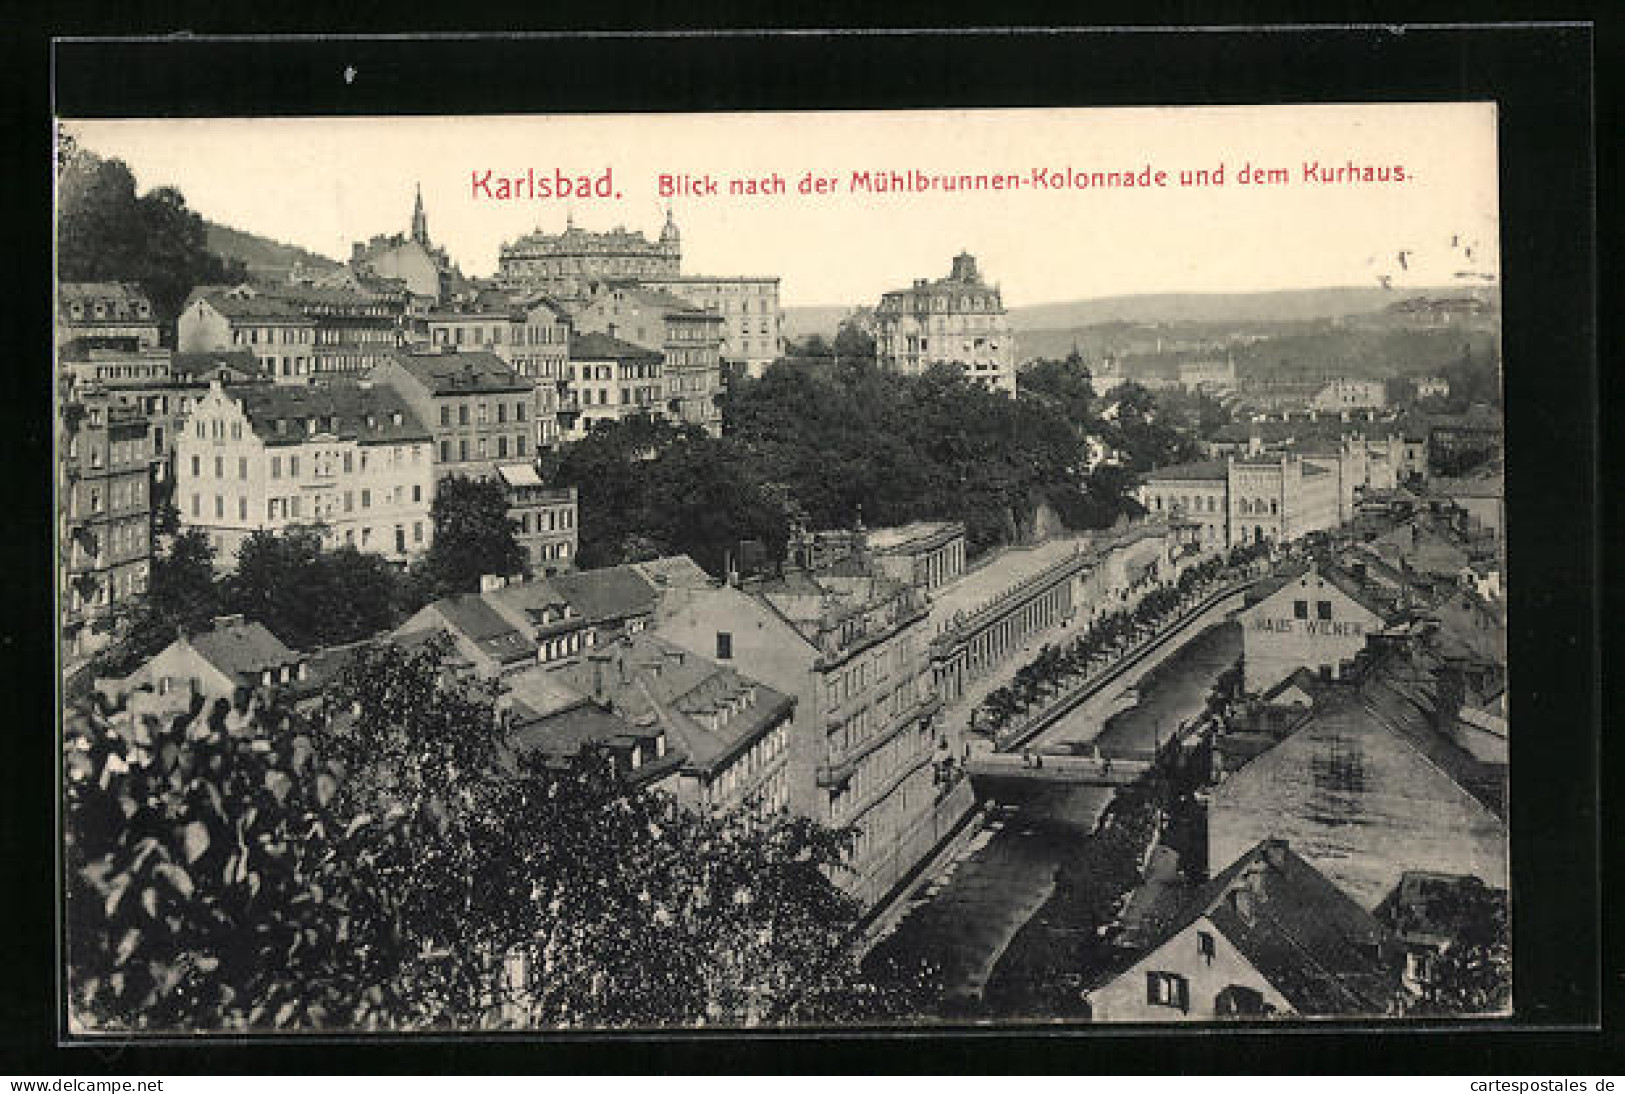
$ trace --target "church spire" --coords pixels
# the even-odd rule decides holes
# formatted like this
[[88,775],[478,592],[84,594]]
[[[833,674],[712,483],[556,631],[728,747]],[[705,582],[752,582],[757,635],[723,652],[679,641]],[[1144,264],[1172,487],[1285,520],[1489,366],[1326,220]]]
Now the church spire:
[[414,241],[424,244],[429,242],[426,219],[421,192],[421,184],[418,183],[412,220],[411,237]]

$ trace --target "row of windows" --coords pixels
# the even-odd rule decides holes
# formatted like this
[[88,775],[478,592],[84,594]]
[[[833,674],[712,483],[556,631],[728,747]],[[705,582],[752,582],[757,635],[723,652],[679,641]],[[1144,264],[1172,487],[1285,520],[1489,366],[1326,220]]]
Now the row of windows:
[[[491,422],[491,405],[480,401],[475,406],[474,416],[475,424],[484,425]],[[527,420],[527,400],[516,400],[511,405],[512,419],[516,422],[523,422]],[[505,424],[510,418],[510,404],[498,401],[495,405],[495,420],[497,424]],[[456,407],[457,425],[470,425],[469,403],[463,402]],[[449,427],[452,423],[452,407],[442,403],[439,415],[441,427]]]
[[[273,522],[286,519],[299,520],[303,515],[303,499],[298,495],[267,499],[266,519]],[[317,519],[334,515],[337,510],[337,498],[330,496],[326,498],[312,498],[310,516]],[[380,493],[380,504],[398,505],[405,504],[409,493],[403,484]],[[228,506],[226,495],[216,494],[213,498],[212,514],[216,520],[225,520]],[[342,493],[342,512],[347,514],[356,511],[356,491],[347,490]],[[237,520],[246,522],[249,518],[248,499],[245,495],[236,495]],[[203,495],[195,493],[191,495],[191,516],[200,520],[203,516]],[[360,509],[367,510],[373,506],[373,491],[368,488],[359,491]],[[423,487],[414,483],[410,488],[411,503],[421,504],[423,499]]]
[[292,327],[234,327],[232,331],[232,344],[237,345],[274,345],[278,344],[291,345],[313,344],[315,340],[313,327],[303,326]]
[[78,612],[90,608],[98,608],[139,595],[146,590],[148,579],[148,565],[144,562],[110,574],[95,584],[88,598],[84,596],[79,587],[71,581],[68,587],[68,595],[71,611]]
[[786,749],[788,740],[788,725],[781,725],[762,737],[749,749],[730,764],[714,779],[710,788],[713,800],[731,798],[742,786],[746,786],[764,769],[780,757]]
[[[1201,512],[1214,513],[1218,512],[1219,499],[1217,495],[1192,495],[1188,494],[1174,495],[1166,495],[1167,506],[1172,509],[1175,505],[1188,512]],[[1164,508],[1164,494],[1153,495],[1153,508],[1159,511]]]
[[[489,437],[477,437],[472,454],[468,438],[458,439],[454,450],[451,440],[440,440],[439,445],[440,463],[445,464],[456,462],[466,462],[471,459],[484,460],[492,457]],[[514,435],[511,446],[509,436],[503,435],[495,438],[495,459],[507,458],[510,454],[522,458],[529,454],[529,442],[527,436],[522,433]],[[452,454],[456,451],[455,462]]]
[[[534,514],[534,531],[538,533],[571,530],[574,526],[575,510],[569,508],[544,510]],[[532,533],[532,513],[523,511],[520,515],[520,530],[522,534]]]
[[[891,782],[900,767],[906,766],[930,749],[933,740],[929,725],[901,733],[863,761],[845,787],[833,792],[831,799],[831,817],[834,824],[846,823],[862,814],[856,857],[860,860],[867,858],[873,849],[886,847],[907,823],[911,783],[905,782],[890,799],[864,811],[874,793]],[[916,773],[916,777],[931,778],[929,767]]]
[[[152,314],[150,305],[145,299],[139,299],[132,302],[98,300],[92,305],[91,314],[97,320],[112,318],[124,319],[133,317],[150,318]],[[74,301],[69,304],[69,314],[74,319],[85,319],[86,311],[83,301]]]

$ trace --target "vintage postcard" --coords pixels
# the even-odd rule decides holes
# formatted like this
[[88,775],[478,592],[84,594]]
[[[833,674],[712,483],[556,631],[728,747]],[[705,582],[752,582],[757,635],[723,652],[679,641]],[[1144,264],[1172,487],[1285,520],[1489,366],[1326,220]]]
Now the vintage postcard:
[[61,120],[56,169],[56,506],[62,676],[63,1004],[69,1035],[288,1033],[1423,1020],[1512,1014],[1497,117],[1491,102],[1433,104],[538,116]]

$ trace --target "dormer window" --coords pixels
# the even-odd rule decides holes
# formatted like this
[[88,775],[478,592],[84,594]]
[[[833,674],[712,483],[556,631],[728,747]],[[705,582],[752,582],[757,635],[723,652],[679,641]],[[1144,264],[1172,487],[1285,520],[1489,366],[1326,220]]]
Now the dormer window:
[[84,316],[84,308],[82,303],[77,301],[70,304],[70,315],[75,319],[82,319]]

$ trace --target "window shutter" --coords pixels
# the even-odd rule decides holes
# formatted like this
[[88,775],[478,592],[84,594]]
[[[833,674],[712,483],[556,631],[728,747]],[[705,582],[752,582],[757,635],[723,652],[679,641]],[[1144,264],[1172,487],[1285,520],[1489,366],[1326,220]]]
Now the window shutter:
[[1175,976],[1173,979],[1178,1005],[1182,1012],[1189,1013],[1189,982],[1184,976]]
[[1160,1002],[1158,989],[1159,981],[1159,974],[1155,973],[1147,973],[1147,1004],[1154,1005]]

